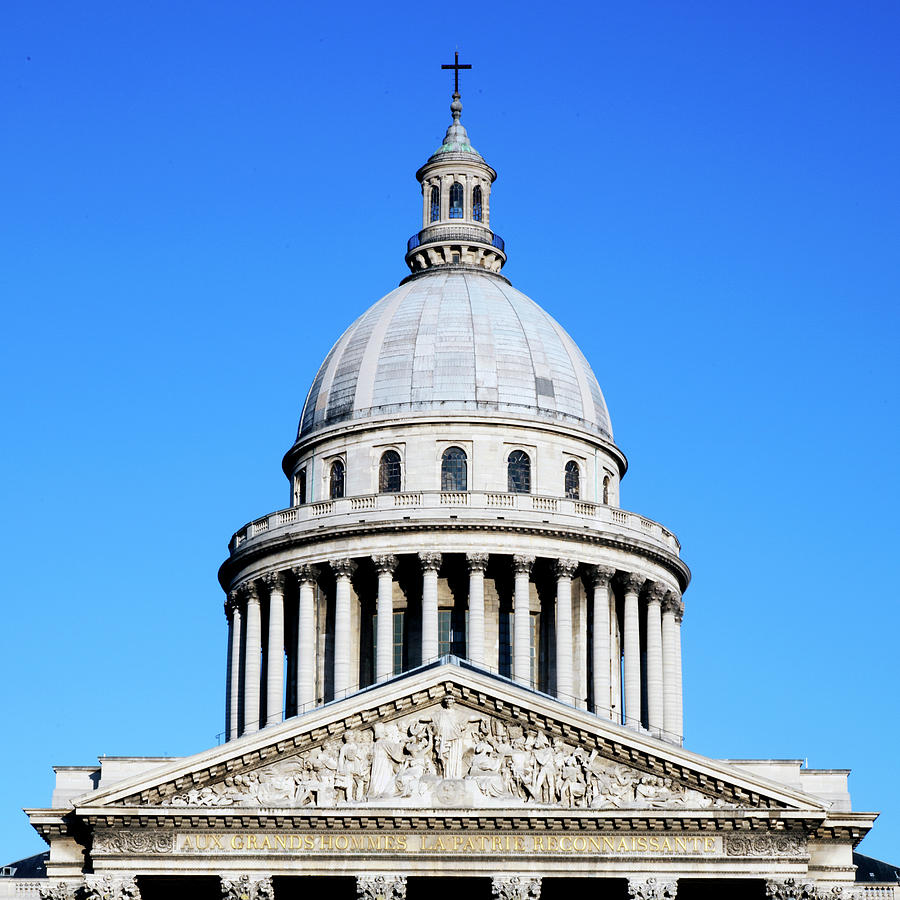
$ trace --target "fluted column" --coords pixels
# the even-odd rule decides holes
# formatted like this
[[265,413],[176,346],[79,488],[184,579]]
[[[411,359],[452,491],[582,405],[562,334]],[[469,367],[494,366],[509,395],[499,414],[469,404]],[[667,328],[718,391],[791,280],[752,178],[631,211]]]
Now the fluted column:
[[492,897],[496,900],[539,900],[541,893],[541,877],[515,876],[493,876],[492,881]]
[[328,561],[330,566],[334,572],[336,581],[335,602],[334,668],[333,673],[334,694],[336,698],[343,696],[350,688],[351,595],[350,580],[356,564],[350,559],[343,558]]
[[588,571],[593,590],[592,605],[592,616],[593,622],[591,656],[593,697],[595,714],[611,719],[610,699],[611,695],[610,596],[610,583],[615,574],[615,569],[601,566],[594,566]]
[[310,709],[315,700],[315,668],[317,635],[315,629],[314,588],[316,571],[311,565],[300,565],[292,568],[292,572],[297,582],[298,588],[297,668],[297,711],[298,715]]
[[421,662],[425,663],[437,658],[439,649],[438,620],[438,602],[437,577],[441,562],[441,553],[427,551],[418,553],[423,572],[421,625],[422,629],[421,644]]
[[574,703],[573,674],[573,643],[571,581],[579,562],[571,559],[558,559],[554,565],[557,578],[556,607],[556,693],[559,698],[570,703]]
[[474,664],[481,666],[485,664],[484,651],[485,618],[484,603],[484,574],[489,561],[489,553],[468,553],[466,556],[469,574],[467,657]]
[[641,670],[639,620],[639,592],[645,580],[644,576],[634,573],[626,573],[622,580],[625,594],[624,607],[623,640],[624,648],[624,680],[625,724],[636,727],[641,725]]
[[675,617],[679,602],[677,596],[671,591],[667,591],[662,603],[662,642],[663,664],[664,728],[666,738],[672,739],[678,736],[677,719],[677,701],[676,692],[677,686],[675,641],[676,637],[676,626]]
[[277,724],[283,720],[284,672],[284,591],[285,576],[282,571],[267,573],[263,579],[269,594],[266,679],[266,725]]
[[648,727],[653,734],[660,735],[664,728],[664,685],[661,605],[668,589],[665,585],[657,582],[650,585],[647,594],[647,628],[646,641],[647,663],[647,697]]
[[675,650],[675,686],[673,692],[675,702],[674,727],[675,737],[682,739],[684,734],[683,717],[683,699],[682,676],[683,678],[681,643],[681,629],[684,613],[684,602],[679,599],[675,614],[675,638],[674,642]]
[[259,592],[255,583],[249,582],[242,585],[246,602],[246,628],[244,680],[244,734],[255,732],[260,728],[260,701],[261,621]]
[[530,573],[535,560],[534,556],[516,555],[513,557],[514,575],[513,668],[513,677],[516,681],[532,687],[531,662],[531,627],[530,604]]
[[239,594],[235,591],[231,591],[225,608],[230,610],[229,623],[229,634],[228,709],[227,740],[233,740],[238,737],[240,701],[240,652],[242,619]]
[[376,649],[376,681],[388,680],[394,674],[393,669],[393,573],[399,560],[393,555],[380,555],[372,557],[377,573],[378,584],[376,614],[377,620]]

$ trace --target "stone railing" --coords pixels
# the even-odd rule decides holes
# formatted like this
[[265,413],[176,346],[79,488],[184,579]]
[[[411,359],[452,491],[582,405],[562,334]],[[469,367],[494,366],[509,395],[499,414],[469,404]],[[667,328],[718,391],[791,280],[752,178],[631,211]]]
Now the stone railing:
[[871,884],[857,884],[853,886],[853,890],[857,890],[863,900],[900,900],[900,885],[885,883]]
[[658,523],[626,510],[581,500],[504,492],[464,491],[412,491],[350,497],[314,502],[269,514],[249,523],[233,535],[229,548],[234,553],[247,543],[284,529],[300,531],[331,525],[338,527],[350,523],[402,520],[425,521],[446,518],[448,510],[453,510],[455,519],[460,523],[497,517],[498,512],[503,511],[503,518],[525,524],[546,524],[588,527],[636,538],[657,546],[677,556],[681,546],[675,535]]
[[408,253],[421,246],[433,243],[460,242],[473,242],[492,246],[502,251],[505,251],[505,244],[502,238],[486,227],[476,226],[468,227],[462,226],[432,225],[415,234],[409,238],[407,248]]

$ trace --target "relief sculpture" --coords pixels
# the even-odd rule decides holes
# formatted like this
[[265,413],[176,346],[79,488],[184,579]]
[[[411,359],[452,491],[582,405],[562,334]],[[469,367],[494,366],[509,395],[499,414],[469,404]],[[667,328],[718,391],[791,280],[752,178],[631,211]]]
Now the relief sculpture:
[[175,806],[331,807],[337,805],[361,805],[423,807],[549,805],[586,809],[627,808],[646,809],[676,807],[696,809],[725,805],[695,790],[685,788],[670,778],[651,775],[612,762],[582,748],[526,725],[512,725],[457,704],[447,697],[440,705],[391,722],[376,722],[372,727],[349,730],[319,746],[247,773],[233,775],[220,782],[179,793],[168,802]]

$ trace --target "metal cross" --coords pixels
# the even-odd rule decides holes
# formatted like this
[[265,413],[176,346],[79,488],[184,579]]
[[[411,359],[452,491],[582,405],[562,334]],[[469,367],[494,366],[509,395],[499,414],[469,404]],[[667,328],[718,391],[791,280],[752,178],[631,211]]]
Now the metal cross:
[[454,69],[455,87],[455,93],[459,94],[459,86],[458,77],[460,69],[470,69],[473,67],[469,64],[459,64],[458,59],[458,50],[455,54],[455,60],[454,64],[442,64],[441,69]]

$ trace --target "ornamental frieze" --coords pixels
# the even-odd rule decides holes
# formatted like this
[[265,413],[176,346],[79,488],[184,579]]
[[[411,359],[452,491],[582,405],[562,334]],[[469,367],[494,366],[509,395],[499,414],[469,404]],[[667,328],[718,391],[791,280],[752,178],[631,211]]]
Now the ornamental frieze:
[[430,808],[506,808],[512,806],[551,806],[575,809],[702,809],[729,805],[666,777],[648,774],[601,757],[598,753],[526,724],[513,724],[457,704],[449,697],[437,705],[389,722],[378,722],[370,727],[351,729],[299,754],[166,798],[166,805],[192,807],[332,808],[339,805]]
[[724,837],[724,847],[726,856],[775,858],[780,857],[807,857],[806,838],[801,836],[771,835],[751,835],[729,834]]
[[93,853],[121,853],[144,854],[169,853],[173,852],[175,848],[175,836],[173,832],[155,831],[121,831],[100,832],[95,835],[93,841]]

